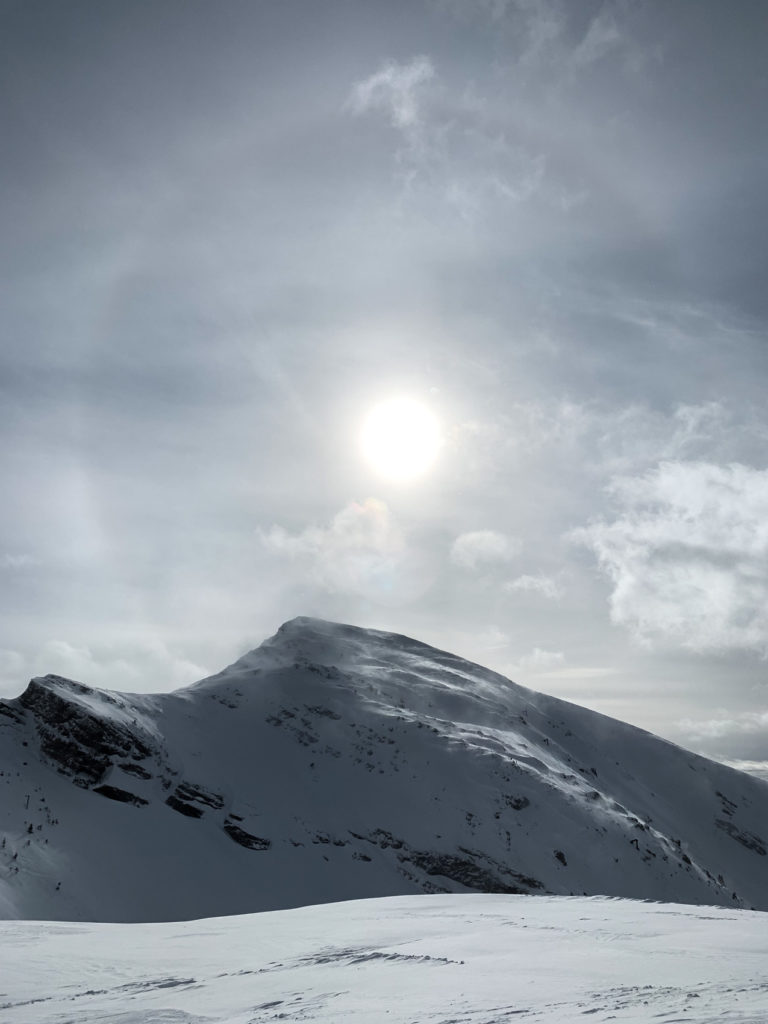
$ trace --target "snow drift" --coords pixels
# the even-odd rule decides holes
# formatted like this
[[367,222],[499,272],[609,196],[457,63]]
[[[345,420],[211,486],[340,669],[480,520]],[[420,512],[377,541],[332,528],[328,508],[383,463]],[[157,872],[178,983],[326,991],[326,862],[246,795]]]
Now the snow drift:
[[588,1020],[643,1024],[666,1022],[760,1024],[766,1020],[768,937],[764,915],[743,911],[586,898],[485,895],[440,895],[381,899],[184,923],[118,925],[0,922],[4,974],[0,1003],[0,1018],[18,1024],[258,1024],[279,1021],[374,1024],[504,1024],[531,1021],[550,1024]]

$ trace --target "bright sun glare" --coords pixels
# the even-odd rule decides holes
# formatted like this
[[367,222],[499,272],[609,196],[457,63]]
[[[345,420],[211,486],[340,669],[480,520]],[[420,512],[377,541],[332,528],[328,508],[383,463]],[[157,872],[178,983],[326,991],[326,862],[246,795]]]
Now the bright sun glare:
[[364,456],[378,474],[391,480],[401,482],[412,480],[426,472],[435,461],[440,445],[440,433],[438,421],[431,411],[418,401],[406,398],[394,398],[379,403],[369,413],[364,422],[361,435],[361,447]]

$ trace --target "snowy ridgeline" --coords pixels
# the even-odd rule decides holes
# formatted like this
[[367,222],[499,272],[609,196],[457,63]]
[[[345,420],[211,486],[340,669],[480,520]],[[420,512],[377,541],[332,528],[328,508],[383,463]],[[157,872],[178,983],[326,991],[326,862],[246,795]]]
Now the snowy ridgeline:
[[165,921],[283,909],[341,900],[428,893],[603,895],[768,910],[768,783],[699,757],[641,730],[522,687],[465,660],[401,636],[300,618],[221,673],[176,693],[147,696],[116,694],[50,675],[34,680],[19,698],[0,702],[0,918],[97,921]]
[[3,950],[0,1019],[15,1024],[260,1024],[275,1021],[374,1024],[498,1024],[530,1020],[540,1024],[567,1024],[584,1019],[597,1021],[762,1024],[768,1019],[768,926],[765,915],[754,912],[590,898],[483,895],[438,895],[371,900],[187,923],[116,925],[9,922],[0,924],[0,944]]

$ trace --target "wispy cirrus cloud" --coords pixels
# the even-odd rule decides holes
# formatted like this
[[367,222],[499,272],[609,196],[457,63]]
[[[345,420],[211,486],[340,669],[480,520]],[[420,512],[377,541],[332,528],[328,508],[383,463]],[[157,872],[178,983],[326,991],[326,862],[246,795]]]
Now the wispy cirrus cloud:
[[520,552],[522,546],[520,539],[492,530],[480,530],[461,534],[454,540],[450,550],[450,558],[453,564],[463,569],[471,571],[490,568],[513,560]]
[[618,26],[614,13],[608,8],[603,8],[589,24],[586,32],[571,53],[571,63],[577,67],[583,67],[600,60],[622,45],[624,41],[624,37]]
[[633,54],[638,48],[627,29],[625,14],[618,5],[604,4],[594,15],[585,7],[577,7],[566,0],[437,0],[438,7],[462,21],[486,21],[498,31],[505,30],[512,41],[517,62],[527,68],[545,63],[551,68],[553,63],[562,77],[586,68],[615,52],[628,51]]
[[521,592],[536,593],[549,600],[556,600],[563,596],[564,592],[563,586],[557,578],[541,574],[537,575],[524,574],[505,583],[502,588],[509,592]]
[[396,174],[410,195],[424,195],[422,190],[439,199],[466,220],[473,220],[484,207],[497,201],[512,205],[525,202],[539,192],[544,182],[547,166],[544,154],[527,146],[491,112],[484,97],[471,88],[453,92],[440,77],[430,56],[420,55],[405,63],[389,60],[368,77],[353,84],[344,108],[355,116],[384,114],[400,136],[392,157]]
[[608,489],[618,507],[614,518],[600,520],[569,535],[592,550],[612,586],[609,609],[614,623],[628,627],[640,641],[663,639],[694,650],[745,649],[768,655],[768,472],[736,463],[724,466],[705,462],[662,462],[657,468],[642,475],[616,478]]
[[356,83],[353,87],[347,101],[347,108],[357,115],[373,111],[384,112],[389,118],[393,126],[402,130],[412,130],[422,118],[421,95],[424,85],[435,78],[435,69],[429,56],[419,55],[408,63],[401,64],[395,61],[388,61],[377,71],[367,78]]

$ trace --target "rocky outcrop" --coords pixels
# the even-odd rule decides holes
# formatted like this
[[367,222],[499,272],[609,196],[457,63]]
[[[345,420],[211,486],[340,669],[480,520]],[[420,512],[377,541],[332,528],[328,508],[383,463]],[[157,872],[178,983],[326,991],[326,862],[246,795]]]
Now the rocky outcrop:
[[[490,893],[525,894],[543,890],[542,883],[531,877],[513,870],[482,852],[459,846],[456,853],[434,850],[413,849],[403,838],[393,836],[388,830],[376,829],[366,835],[350,832],[354,838],[365,841],[383,850],[397,851],[396,856],[401,872],[405,877],[414,879],[412,868],[430,878],[442,879],[460,884],[471,890]],[[451,891],[434,883],[426,883],[422,877],[420,881],[425,891]]]
[[108,798],[118,802],[131,804],[139,807],[148,805],[148,801],[134,794],[116,787],[104,784],[106,785],[95,786],[93,791]]
[[271,841],[251,834],[246,831],[235,824],[230,820],[226,820],[223,827],[225,832],[233,841],[246,848],[252,850],[268,850],[271,846]]
[[[90,696],[95,692],[83,685],[55,675],[32,680],[19,699],[19,705],[30,713],[39,739],[41,755],[60,773],[71,776],[77,785],[88,787],[101,781],[107,771],[119,759],[146,760],[158,752],[148,737],[142,737],[139,729],[122,724],[113,717],[93,711],[85,701],[76,699]],[[104,691],[99,691],[99,701],[107,705],[118,705],[117,699]]]
[[718,828],[724,832],[747,849],[761,856],[766,856],[767,851],[766,846],[766,841],[759,836],[751,832],[745,830],[741,830],[730,821],[722,819],[716,819],[715,824]]

